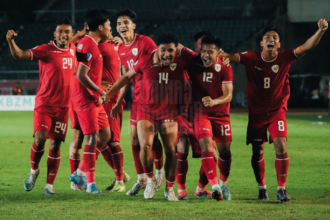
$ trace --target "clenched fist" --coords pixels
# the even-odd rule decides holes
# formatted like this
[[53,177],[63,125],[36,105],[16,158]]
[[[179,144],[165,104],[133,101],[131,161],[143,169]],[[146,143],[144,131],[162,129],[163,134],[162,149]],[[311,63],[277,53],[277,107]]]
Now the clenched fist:
[[7,41],[10,41],[16,38],[18,35],[14,30],[8,30],[6,37]]
[[204,98],[203,96],[202,101],[205,107],[213,107],[215,103],[214,102],[212,98],[208,96],[205,97]]

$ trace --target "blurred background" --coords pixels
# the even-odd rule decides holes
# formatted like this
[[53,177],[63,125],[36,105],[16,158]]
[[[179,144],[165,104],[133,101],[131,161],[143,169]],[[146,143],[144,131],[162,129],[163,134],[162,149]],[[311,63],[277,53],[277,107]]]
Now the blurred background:
[[[54,24],[57,18],[69,17],[76,24],[76,31],[83,28],[83,17],[86,10],[92,8],[103,8],[115,14],[118,9],[129,8],[137,12],[138,18],[136,33],[147,35],[154,39],[162,32],[169,31],[176,33],[181,43],[193,49],[193,38],[195,33],[200,30],[209,30],[222,39],[223,43],[223,50],[230,53],[252,50],[260,50],[261,32],[266,25],[273,24],[282,28],[284,35],[281,41],[281,49],[295,48],[304,42],[318,30],[317,22],[321,17],[330,20],[329,10],[330,0],[169,0],[165,1],[157,0],[124,0],[120,1],[110,0],[40,0],[22,1],[13,0],[1,2],[0,15],[0,32],[2,36],[0,40],[0,95],[35,95],[37,90],[39,77],[38,62],[34,61],[17,61],[11,56],[5,36],[8,29],[14,29],[19,35],[15,42],[22,49],[28,49],[48,42],[53,39]],[[292,108],[329,108],[329,82],[330,73],[329,64],[329,53],[330,43],[328,30],[317,47],[311,51],[304,57],[292,65],[290,72],[291,96],[288,105]],[[232,64],[234,75],[234,97],[232,103],[232,108],[247,108],[245,95],[246,83],[245,70],[242,65]],[[129,104],[133,94],[127,93],[126,99]],[[112,28],[115,30],[116,21],[112,20]],[[119,35],[114,31],[115,35]]]

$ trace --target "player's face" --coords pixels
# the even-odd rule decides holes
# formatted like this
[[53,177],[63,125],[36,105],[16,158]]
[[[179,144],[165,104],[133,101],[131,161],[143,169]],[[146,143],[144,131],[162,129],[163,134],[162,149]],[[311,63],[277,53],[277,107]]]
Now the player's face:
[[266,52],[276,52],[280,46],[280,39],[278,33],[274,31],[269,31],[271,32],[267,32],[263,37],[263,38],[261,42],[261,46],[263,47],[263,51]]
[[101,28],[100,26],[101,36],[101,40],[104,41],[110,38],[111,32],[110,20],[107,20]]
[[117,24],[116,28],[118,33],[119,33],[122,38],[128,38],[133,37],[134,33],[134,29],[136,28],[136,24],[132,22],[132,20],[127,16],[119,16],[117,20]]
[[212,44],[203,44],[201,50],[201,58],[203,62],[204,67],[211,67],[211,66],[216,64],[217,58],[217,54],[218,56],[219,51],[216,47],[216,45]]
[[203,36],[200,38],[195,42],[194,43],[195,52],[198,53],[202,52],[201,51],[201,43],[204,36]]
[[167,44],[161,44],[158,46],[158,50],[157,50],[159,58],[163,66],[167,66],[171,64],[173,61],[176,55],[176,47],[174,43],[169,43]]
[[69,44],[69,43],[71,40],[73,35],[72,30],[72,26],[70,25],[62,24],[57,26],[54,32],[54,36],[58,47],[63,48],[68,48]]

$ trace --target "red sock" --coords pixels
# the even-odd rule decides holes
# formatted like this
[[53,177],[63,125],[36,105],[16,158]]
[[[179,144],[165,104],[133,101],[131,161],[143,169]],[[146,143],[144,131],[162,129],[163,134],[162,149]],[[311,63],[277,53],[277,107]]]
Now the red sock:
[[275,166],[277,175],[277,178],[278,186],[285,186],[285,185],[287,178],[289,163],[289,158],[287,152],[286,153],[282,155],[276,154]]
[[83,160],[82,162],[84,165],[84,171],[86,175],[87,183],[91,183],[95,182],[95,173],[96,155],[96,146],[85,145],[84,152]]
[[218,184],[217,172],[216,165],[215,160],[214,162],[213,152],[202,152],[201,158],[202,162],[202,166],[209,182],[211,186]]
[[116,181],[123,181],[123,176],[124,178],[123,171],[123,160],[124,158],[122,149],[119,144],[111,148],[113,165],[113,167],[116,177]]
[[97,158],[100,153],[102,154],[104,159],[113,170],[113,162],[111,154],[111,150],[107,145],[105,146],[101,146],[98,141],[96,152],[96,154]]
[[258,182],[258,186],[264,186],[266,185],[264,177],[265,177],[265,164],[263,154],[255,156],[253,154],[251,160],[252,168],[253,168],[256,180]]
[[71,159],[70,157],[69,162],[70,162],[71,174],[72,174],[78,169],[80,161],[80,159]]
[[144,171],[143,173],[146,173],[147,178],[152,178],[154,176],[153,169],[153,165],[149,167],[143,167]]
[[134,163],[137,175],[138,174],[142,174],[144,173],[144,169],[141,163],[140,158],[140,145],[132,145],[132,149],[134,161]]
[[84,166],[84,162],[82,161],[79,165],[78,169],[84,172],[85,172]]
[[203,189],[204,188],[206,187],[209,182],[205,173],[202,165],[201,165],[199,173],[200,179],[199,177],[198,187]]
[[40,161],[44,153],[44,145],[38,148],[35,143],[34,141],[31,148],[30,158],[31,162],[31,168],[34,170],[38,169]]
[[173,187],[175,182],[175,176],[167,176],[166,179],[166,187]]
[[60,149],[56,150],[58,151],[50,150],[49,149],[49,154],[47,160],[47,184],[51,184],[53,185],[55,179],[57,174],[60,163]]
[[163,151],[161,143],[157,136],[155,136],[152,148],[152,152],[154,159],[155,168],[158,170],[162,169],[163,167]]
[[231,165],[231,158],[230,158],[226,160],[224,160],[220,157],[219,156],[218,165],[220,172],[220,180],[225,182],[226,180],[227,182],[230,173]]
[[177,152],[178,163],[176,177],[179,191],[180,190],[185,190],[186,188],[186,177],[188,170],[188,163],[187,159],[188,155],[187,154],[183,154],[179,152]]

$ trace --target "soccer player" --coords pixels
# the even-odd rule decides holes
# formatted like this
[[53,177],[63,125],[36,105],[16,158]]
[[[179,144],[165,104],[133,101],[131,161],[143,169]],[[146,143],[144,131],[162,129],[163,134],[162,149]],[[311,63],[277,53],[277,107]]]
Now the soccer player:
[[184,81],[184,69],[187,65],[180,57],[176,56],[176,46],[178,41],[176,36],[170,33],[162,34],[158,39],[159,43],[158,49],[155,53],[163,66],[154,65],[154,53],[140,57],[139,61],[133,65],[133,67],[113,85],[108,95],[112,94],[125,85],[134,77],[138,77],[138,75],[143,74],[143,79],[141,83],[141,93],[139,97],[140,106],[137,115],[137,129],[139,141],[141,145],[140,159],[147,177],[147,183],[144,195],[145,199],[152,199],[155,193],[156,181],[153,171],[153,158],[151,150],[156,132],[159,131],[163,142],[166,156],[165,166],[166,182],[166,188],[164,194],[165,198],[171,201],[177,201],[173,189],[177,165],[176,149],[177,135],[178,129],[177,120],[179,96],[182,92]]
[[[221,40],[213,36],[204,36],[202,40],[202,45],[199,61],[195,59],[200,55],[180,45],[177,47],[180,51],[180,56],[194,66],[190,70],[193,84],[194,98],[197,106],[194,110],[194,128],[201,147],[202,167],[212,188],[212,197],[218,201],[223,199],[230,200],[231,196],[227,185],[227,181],[229,176],[231,164],[231,154],[230,147],[232,138],[230,121],[229,116],[229,104],[232,98],[232,92],[233,88],[232,83],[232,71],[230,67],[222,64],[221,60],[217,57],[220,53],[221,45]],[[216,163],[214,159],[214,152],[212,144],[214,138],[216,142],[220,157],[218,163],[220,170],[220,181],[217,177]]]
[[33,132],[34,141],[31,148],[30,158],[31,162],[31,170],[24,184],[24,190],[30,191],[34,188],[36,180],[39,174],[39,163],[44,153],[44,146],[47,139],[49,139],[49,152],[47,162],[47,183],[44,190],[44,194],[49,195],[56,194],[53,186],[58,170],[60,162],[60,148],[61,142],[65,140],[67,131],[68,117],[68,111],[71,88],[71,83],[70,79],[73,74],[75,62],[75,46],[70,41],[72,37],[72,32],[73,26],[70,20],[66,19],[56,21],[54,34],[55,40],[48,44],[40,45],[28,50],[21,50],[16,44],[14,39],[19,35],[12,30],[9,30],[6,36],[11,53],[15,59],[22,60],[39,60],[39,68],[40,82],[38,91],[36,97],[34,112]]
[[277,199],[283,202],[289,201],[290,199],[285,188],[287,178],[289,163],[289,159],[286,146],[287,134],[287,126],[285,114],[290,91],[289,84],[289,76],[288,72],[292,63],[303,56],[310,50],[316,46],[329,26],[326,20],[320,19],[318,23],[319,30],[302,45],[294,49],[278,51],[281,45],[280,41],[282,36],[279,28],[273,27],[265,27],[260,44],[263,48],[262,51],[249,51],[238,53],[232,55],[223,53],[219,56],[229,58],[231,62],[244,64],[246,68],[247,81],[247,98],[249,113],[249,120],[247,130],[247,145],[252,143],[252,155],[251,162],[255,177],[259,187],[259,200],[269,200],[265,180],[265,164],[263,154],[265,146],[265,142],[268,141],[267,134],[267,128],[270,134],[269,142],[274,144],[276,154],[275,165],[277,176]]
[[[117,12],[116,16],[117,22],[117,31],[124,40],[124,44],[119,44],[119,54],[121,61],[123,75],[138,61],[141,56],[152,53],[158,48],[151,38],[135,33],[134,30],[136,28],[137,16],[135,12],[129,9],[124,9]],[[142,75],[139,74],[131,80],[134,87],[133,93],[134,97],[131,109],[130,119],[131,131],[131,142],[135,168],[138,175],[138,180],[126,194],[129,195],[136,195],[141,189],[145,188],[147,179],[142,166],[139,155],[140,155],[140,144],[137,135],[137,119],[136,121],[139,96],[142,79]],[[163,156],[162,147],[157,135],[155,135],[152,148],[156,170],[157,189],[159,189],[163,181],[164,176],[163,165]],[[112,112],[113,115],[117,115],[121,110],[124,97],[128,87],[128,84],[126,87],[121,89],[117,102],[113,107]]]
[[[89,29],[88,35],[85,35],[79,42],[77,49],[77,59],[79,62],[76,80],[75,78],[72,97],[72,101],[75,114],[73,118],[78,120],[72,120],[73,126],[74,128],[80,126],[85,138],[85,143],[83,159],[81,164],[77,170],[70,176],[70,180],[83,187],[87,188],[86,192],[91,193],[100,193],[102,192],[96,187],[95,180],[96,145],[98,141],[101,146],[106,146],[110,139],[110,134],[109,123],[104,109],[99,99],[104,100],[106,92],[102,90],[101,85],[103,62],[103,58],[98,47],[98,43],[109,38],[111,28],[110,26],[109,13],[105,10],[98,10],[89,10],[84,17]],[[86,175],[87,187],[85,184],[84,178]]]

